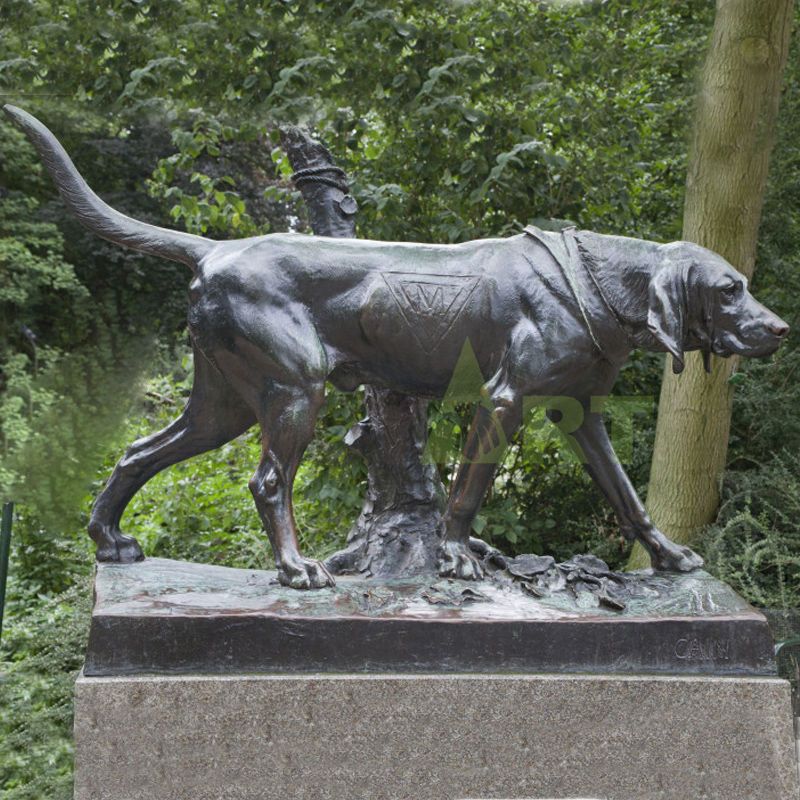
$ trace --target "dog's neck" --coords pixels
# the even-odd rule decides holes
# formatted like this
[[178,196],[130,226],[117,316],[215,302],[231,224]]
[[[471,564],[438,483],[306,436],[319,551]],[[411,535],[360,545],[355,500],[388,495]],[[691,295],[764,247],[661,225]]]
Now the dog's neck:
[[652,241],[581,231],[577,237],[583,262],[596,283],[599,294],[608,306],[631,348],[640,347],[650,348],[653,340],[647,326],[650,281],[661,262],[660,245]]

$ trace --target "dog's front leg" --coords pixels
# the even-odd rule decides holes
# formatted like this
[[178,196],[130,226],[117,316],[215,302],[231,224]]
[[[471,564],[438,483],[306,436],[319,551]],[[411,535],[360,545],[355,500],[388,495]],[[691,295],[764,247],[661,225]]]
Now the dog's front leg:
[[615,453],[601,416],[596,413],[587,413],[581,427],[572,434],[581,448],[585,467],[597,485],[614,509],[623,534],[629,539],[638,539],[649,553],[652,567],[657,570],[688,572],[703,565],[703,559],[689,548],[671,541],[653,525],[643,505]]
[[453,484],[444,518],[445,532],[439,552],[439,575],[479,581],[483,576],[483,568],[468,546],[472,524],[486,493],[505,450],[506,445],[521,423],[521,401],[509,393],[496,392],[492,396],[492,408],[479,406],[467,437],[462,461]]

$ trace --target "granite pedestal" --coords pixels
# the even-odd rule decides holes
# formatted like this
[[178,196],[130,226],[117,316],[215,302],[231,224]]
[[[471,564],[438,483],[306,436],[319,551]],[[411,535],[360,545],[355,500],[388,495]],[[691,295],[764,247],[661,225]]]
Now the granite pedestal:
[[595,798],[621,800],[798,800],[788,684],[775,678],[746,678],[594,676],[389,675],[371,676],[306,675],[302,676],[248,676],[80,678],[76,688],[76,800],[457,800],[464,798]]
[[132,566],[100,566],[85,673],[77,681],[75,701],[75,800],[435,800],[569,798],[621,800],[799,800],[788,683],[775,677],[766,620],[725,586],[702,572],[691,576],[633,576],[624,609],[578,591],[539,597],[485,583],[474,585],[432,577],[375,584],[355,578],[340,580],[334,589],[297,593],[275,585],[271,574],[153,560]]

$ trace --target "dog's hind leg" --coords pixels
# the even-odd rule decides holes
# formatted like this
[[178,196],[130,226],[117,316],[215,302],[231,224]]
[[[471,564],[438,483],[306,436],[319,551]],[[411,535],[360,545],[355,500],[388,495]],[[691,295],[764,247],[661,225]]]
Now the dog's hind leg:
[[133,443],[116,466],[104,489],[94,504],[89,525],[89,532],[97,546],[96,559],[103,562],[132,562],[144,557],[137,540],[120,532],[120,521],[126,507],[134,495],[148,480],[167,467],[193,456],[220,446],[244,432],[256,422],[255,415],[203,355],[195,350],[195,375],[191,395],[181,416],[164,429]]
[[260,464],[249,485],[272,546],[280,583],[299,589],[318,588],[335,584],[333,578],[320,562],[305,558],[299,552],[292,500],[293,482],[302,456],[313,435],[316,418],[324,398],[324,383],[319,383],[302,386],[274,385],[259,415],[262,428],[262,456]]

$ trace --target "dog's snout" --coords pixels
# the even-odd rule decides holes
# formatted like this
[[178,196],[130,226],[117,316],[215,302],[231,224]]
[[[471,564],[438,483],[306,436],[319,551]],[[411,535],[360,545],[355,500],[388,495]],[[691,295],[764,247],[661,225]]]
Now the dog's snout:
[[766,324],[768,329],[775,336],[783,338],[789,333],[789,325],[781,320],[777,319]]

